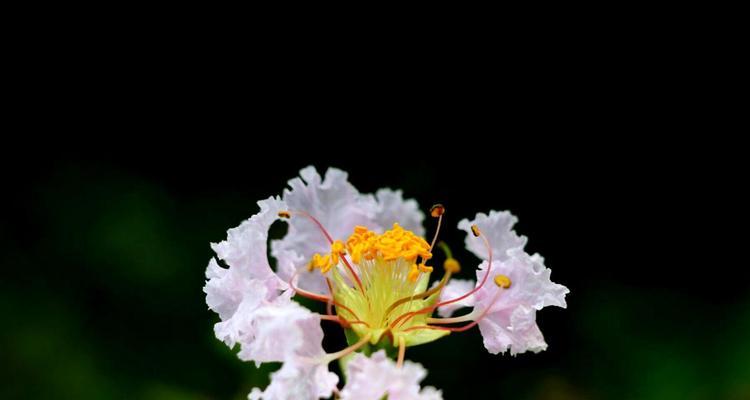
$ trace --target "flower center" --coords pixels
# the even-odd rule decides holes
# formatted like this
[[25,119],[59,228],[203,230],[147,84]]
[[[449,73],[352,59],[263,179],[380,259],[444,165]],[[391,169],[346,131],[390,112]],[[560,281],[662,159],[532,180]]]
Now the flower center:
[[[425,263],[432,258],[431,246],[425,239],[395,223],[391,229],[379,235],[363,226],[356,226],[353,233],[347,240],[345,245],[339,241],[332,242],[330,255],[314,254],[308,269],[318,269],[329,278],[331,293],[337,304],[337,313],[346,319],[363,321],[364,324],[353,326],[353,329],[377,333],[372,337],[376,341],[389,326],[399,315],[422,308],[425,301],[414,296],[425,291],[433,268]],[[357,276],[353,276],[353,271],[337,267],[340,261],[345,261],[347,254],[356,268]],[[418,318],[398,330],[405,329],[417,323],[425,323]],[[361,283],[361,287],[354,284],[357,279]]]

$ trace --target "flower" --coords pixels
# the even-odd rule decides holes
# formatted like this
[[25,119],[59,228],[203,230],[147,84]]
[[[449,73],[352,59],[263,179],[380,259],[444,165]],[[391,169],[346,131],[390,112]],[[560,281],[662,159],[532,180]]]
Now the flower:
[[427,387],[421,390],[419,384],[427,374],[425,369],[419,364],[406,361],[403,366],[399,366],[385,355],[385,351],[381,350],[368,357],[358,354],[353,357],[346,366],[348,382],[341,392],[341,400],[380,400],[386,396],[390,400],[442,400],[442,393],[433,387]]
[[[349,380],[340,393],[342,398],[378,399],[387,394],[390,399],[440,399],[442,394],[434,388],[418,388],[427,371],[418,364],[404,361],[406,347],[432,342],[454,332],[463,332],[478,324],[486,348],[493,353],[509,351],[513,354],[547,347],[535,320],[535,312],[548,305],[565,306],[566,287],[551,282],[541,257],[524,253],[525,237],[517,235],[512,228],[517,220],[508,212],[492,212],[459,222],[459,228],[473,234],[466,238],[467,248],[483,260],[477,271],[477,281],[450,279],[462,269],[446,244],[439,245],[445,255],[441,279],[427,289],[432,274],[435,245],[446,208],[436,204],[429,213],[438,223],[431,241],[424,238],[423,214],[414,200],[404,199],[401,191],[382,189],[373,194],[361,194],[348,181],[346,172],[330,168],[322,178],[312,166],[300,171],[300,177],[290,180],[281,197],[270,197],[258,203],[261,211],[228,232],[226,240],[211,246],[218,258],[209,260],[204,290],[208,306],[219,315],[220,321],[213,327],[217,337],[231,347],[239,344],[238,358],[256,363],[283,362],[266,389],[253,388],[249,399],[317,399],[337,393],[338,377],[329,371],[328,364],[360,350],[370,353],[370,347],[393,349],[398,355],[395,363],[381,351],[368,358],[356,353],[347,365]],[[350,346],[331,354],[323,351],[321,321],[337,322],[345,331]],[[271,241],[271,254],[276,260],[275,271],[268,259],[268,233],[272,224],[281,219],[289,224],[285,237]],[[326,304],[326,314],[314,313],[293,300],[296,295]],[[474,307],[467,315],[451,317],[452,313],[463,307]],[[436,309],[443,318],[432,318]]]

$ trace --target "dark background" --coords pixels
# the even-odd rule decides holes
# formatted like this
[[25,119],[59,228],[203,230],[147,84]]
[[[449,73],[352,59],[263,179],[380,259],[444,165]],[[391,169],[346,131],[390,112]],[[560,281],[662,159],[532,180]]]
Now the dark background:
[[[460,219],[493,209],[511,211],[521,219],[516,230],[529,238],[528,251],[542,253],[554,280],[569,287],[568,309],[547,308],[537,315],[550,349],[539,354],[494,356],[487,353],[476,330],[407,350],[407,358],[422,363],[430,372],[424,383],[443,389],[445,398],[590,399],[750,399],[750,277],[739,247],[732,247],[729,232],[706,225],[724,219],[735,167],[708,159],[723,152],[682,138],[659,144],[652,137],[614,136],[553,140],[540,134],[519,115],[508,128],[479,128],[468,118],[433,122],[419,131],[454,132],[416,136],[395,119],[384,122],[375,115],[360,129],[344,120],[334,124],[346,135],[333,135],[319,123],[326,116],[289,116],[280,120],[301,119],[292,131],[271,116],[259,128],[230,139],[216,133],[228,130],[219,113],[195,117],[190,110],[173,110],[157,124],[177,122],[174,139],[162,141],[127,134],[151,123],[145,116],[134,121],[118,111],[104,142],[93,151],[87,145],[7,148],[5,214],[0,230],[3,271],[0,294],[3,383],[0,398],[242,399],[254,385],[265,385],[273,365],[258,368],[240,361],[211,331],[218,317],[207,309],[203,292],[205,266],[212,253],[208,243],[223,240],[226,231],[258,211],[255,201],[280,192],[301,167],[313,164],[322,172],[330,165],[349,171],[351,182],[363,193],[383,187],[399,188],[426,208],[438,201],[448,207],[442,238],[451,245],[465,268],[459,277],[468,278],[476,260],[462,248],[464,234],[454,227]],[[644,121],[624,123],[626,113],[610,118],[610,131],[626,130]],[[547,131],[553,131],[555,121],[570,129],[572,115],[548,114]],[[327,324],[327,349],[341,349],[343,337]],[[515,143],[517,137],[529,138],[531,143]],[[599,118],[584,124],[597,127]],[[428,233],[435,228],[427,218]]]

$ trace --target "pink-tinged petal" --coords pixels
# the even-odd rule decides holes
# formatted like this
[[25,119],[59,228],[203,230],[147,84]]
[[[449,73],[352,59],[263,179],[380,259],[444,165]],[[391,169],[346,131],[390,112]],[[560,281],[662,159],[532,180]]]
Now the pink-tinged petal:
[[[290,300],[292,292],[288,290],[288,285],[275,274],[268,263],[267,244],[268,231],[272,223],[278,219],[278,212],[288,209],[283,202],[274,197],[258,203],[261,211],[237,227],[229,230],[227,240],[212,246],[219,256],[230,267],[222,268],[215,259],[210,260],[206,272],[207,282],[204,289],[208,306],[219,314],[221,321],[215,325],[214,330],[217,337],[231,347],[238,343],[242,346],[239,355],[242,359],[260,362],[285,360],[286,354],[296,354],[308,346],[317,347],[318,352],[322,354],[322,331],[319,325],[319,317]],[[302,334],[303,327],[309,334]]]
[[[295,178],[289,181],[289,189],[285,189],[283,196],[284,201],[292,211],[303,211],[318,219],[334,239],[345,241],[352,232],[355,226],[360,225],[377,228],[373,226],[373,219],[377,210],[377,205],[373,195],[362,195],[347,180],[347,174],[343,171],[333,168],[327,170],[323,179],[313,167],[308,167],[300,171],[301,178]],[[289,221],[288,233],[283,239],[272,242],[272,255],[278,259],[284,258],[285,264],[284,269],[279,271],[281,277],[286,280],[290,278],[294,271],[299,270],[299,286],[303,289],[319,293],[325,293],[327,289],[324,279],[318,271],[307,272],[305,267],[315,253],[325,254],[330,251],[330,244],[315,223],[302,216],[293,216]],[[294,252],[297,256],[288,256],[289,252]],[[282,256],[286,251],[287,257]]]
[[270,304],[265,305],[254,311],[252,318],[252,335],[243,337],[240,341],[242,348],[238,355],[241,360],[255,361],[258,365],[263,362],[285,361],[295,357],[303,356],[308,357],[317,357],[325,354],[322,345],[323,333],[318,315],[301,306],[295,302],[282,298]]
[[338,382],[338,376],[328,370],[327,365],[315,363],[308,360],[301,359],[285,362],[281,369],[271,374],[271,383],[263,392],[258,388],[254,388],[247,398],[251,400],[312,400],[331,397],[334,389]]
[[251,326],[249,320],[256,309],[266,302],[275,300],[287,286],[274,273],[269,264],[267,257],[267,237],[270,226],[278,217],[277,212],[286,208],[283,202],[274,197],[258,202],[260,209],[258,213],[235,228],[228,230],[226,240],[212,246],[218,255],[229,267],[223,269],[214,258],[210,260],[206,272],[207,281],[204,289],[207,305],[220,315],[221,321],[214,326],[217,337],[232,347]]
[[377,202],[377,210],[374,219],[374,223],[380,227],[381,231],[391,229],[394,223],[398,223],[403,228],[411,231],[417,235],[424,237],[425,231],[423,226],[424,214],[420,209],[418,203],[413,199],[404,199],[401,190],[393,190],[384,188],[377,191],[375,195]]
[[[458,298],[475,288],[476,282],[472,280],[452,279],[446,285],[443,289],[440,294],[439,302],[443,302],[447,300]],[[475,303],[475,298],[473,294],[464,299],[438,308],[438,314],[443,317],[449,317],[457,310],[464,307],[473,307]]]
[[[566,308],[565,297],[570,291],[564,286],[551,281],[551,270],[545,267],[542,259],[539,255],[530,256],[520,249],[513,249],[508,252],[510,258],[504,261],[493,261],[492,271],[487,283],[476,293],[477,305],[481,308],[488,306],[497,290],[502,290],[489,280],[499,274],[507,276],[512,283],[510,288],[504,290],[499,299],[492,307],[493,311],[500,310],[522,304],[538,310],[548,306],[555,306]],[[488,263],[484,261],[476,272],[477,279],[481,281]]]
[[267,256],[267,247],[268,231],[272,223],[279,219],[278,212],[287,209],[286,204],[277,198],[272,197],[258,202],[261,210],[249,219],[243,222],[238,227],[227,230],[227,239],[219,243],[214,243],[210,246],[216,253],[219,259],[224,260],[229,267],[238,273],[248,278],[257,279],[264,279],[275,278],[276,276],[269,263]]
[[523,248],[527,241],[526,237],[517,235],[512,227],[517,223],[518,219],[510,213],[506,211],[490,211],[489,215],[482,213],[478,213],[474,220],[463,219],[458,223],[458,228],[466,231],[468,234],[465,240],[466,248],[472,252],[481,259],[488,259],[488,253],[482,239],[473,236],[471,229],[471,225],[476,225],[487,239],[493,251],[493,259],[501,261],[508,259],[507,251],[514,248]]
[[547,346],[542,334],[535,322],[535,310],[524,306],[520,306],[512,310],[508,309],[490,314],[479,322],[479,328],[483,338],[483,342],[488,351],[493,354],[504,353],[510,349],[511,356],[529,351],[536,353],[545,350]]
[[[537,255],[531,257],[518,247],[507,252],[509,257],[504,261],[493,261],[490,279],[499,274],[507,276],[511,282],[510,288],[500,288],[489,280],[476,294],[476,309],[482,311],[490,308],[488,313],[479,323],[485,346],[493,354],[509,350],[512,355],[530,351],[536,352],[544,350],[547,346],[535,320],[536,311],[548,306],[566,307],[565,295],[569,292],[567,288],[550,280],[550,270],[544,267],[542,258]],[[484,276],[487,265],[486,260],[480,266],[477,272],[478,279]]]
[[369,358],[361,354],[355,355],[347,365],[347,382],[341,393],[341,400],[379,400],[386,396],[390,400],[437,400],[442,399],[441,393],[435,389],[430,387],[420,389],[420,383],[426,375],[426,370],[419,364],[407,361],[399,369],[394,361],[388,358],[383,350],[373,353]]

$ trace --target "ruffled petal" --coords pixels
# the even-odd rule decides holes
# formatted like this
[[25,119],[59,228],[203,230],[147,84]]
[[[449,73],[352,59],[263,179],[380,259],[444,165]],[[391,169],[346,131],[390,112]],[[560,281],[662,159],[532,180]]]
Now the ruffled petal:
[[[457,298],[474,289],[476,282],[472,280],[452,279],[446,285],[443,289],[440,294],[439,302]],[[464,299],[438,308],[438,314],[443,317],[449,317],[457,310],[464,307],[473,307],[475,303],[474,295],[470,295]]]
[[326,365],[297,360],[292,362],[285,362],[281,369],[271,374],[271,383],[263,392],[258,388],[254,388],[247,398],[251,400],[300,400],[330,398],[338,382],[338,376],[328,370]]
[[263,201],[259,201],[260,211],[249,219],[243,222],[238,227],[227,230],[227,239],[219,243],[210,244],[212,248],[220,259],[225,261],[227,265],[247,278],[258,279],[267,279],[277,277],[269,263],[267,256],[267,247],[268,231],[272,223],[278,219],[278,212],[287,208],[284,202],[277,198],[271,197]]
[[441,393],[435,389],[430,387],[420,390],[420,383],[426,375],[426,370],[419,364],[407,361],[399,369],[394,361],[388,358],[383,350],[373,353],[369,358],[360,353],[354,356],[347,365],[347,383],[341,392],[341,400],[379,400],[386,396],[390,400],[437,400],[442,399]]
[[242,343],[242,348],[238,355],[241,360],[255,361],[257,365],[263,362],[285,361],[297,356],[316,357],[325,354],[322,345],[323,334],[319,316],[293,301],[285,299],[281,299],[256,310],[252,318],[253,334],[246,342]]
[[377,191],[375,195],[377,202],[377,211],[373,222],[383,230],[389,230],[394,223],[398,223],[403,228],[411,231],[417,235],[424,236],[425,232],[423,225],[424,213],[420,210],[417,202],[413,199],[404,199],[401,190],[393,190],[384,188]]
[[238,343],[242,346],[239,355],[240,359],[257,362],[282,361],[293,355],[322,355],[322,333],[319,317],[291,300],[292,291],[288,290],[288,285],[275,274],[268,261],[267,254],[268,231],[272,223],[278,219],[278,212],[287,209],[287,205],[276,197],[259,202],[260,212],[244,222],[237,228],[230,229],[226,240],[212,246],[218,257],[225,261],[229,268],[222,268],[215,259],[210,260],[206,272],[207,282],[204,289],[208,306],[219,314],[221,321],[215,325],[214,330],[217,337],[231,347]]
[[487,251],[483,243],[482,239],[474,237],[471,231],[471,226],[476,224],[480,230],[486,237],[493,251],[493,259],[502,261],[508,258],[507,251],[514,248],[523,248],[528,240],[525,236],[518,236],[512,228],[517,223],[518,219],[510,213],[506,211],[490,211],[489,215],[482,213],[476,214],[475,219],[470,221],[466,219],[461,220],[458,225],[459,229],[465,230],[468,234],[465,240],[466,248],[472,252],[481,259],[487,259],[488,255]]
[[[504,261],[493,261],[490,279],[499,274],[507,275],[511,282],[511,286],[505,290],[500,288],[489,280],[476,294],[476,308],[483,311],[491,306],[489,312],[479,323],[485,347],[493,354],[509,350],[512,355],[530,351],[536,352],[544,350],[547,346],[535,320],[536,311],[548,306],[566,307],[565,296],[569,291],[566,287],[552,282],[550,278],[550,270],[543,266],[542,258],[537,255],[531,257],[518,247],[508,252],[509,258]],[[488,265],[485,260],[480,266],[477,272],[477,280],[482,278]],[[493,304],[493,299],[497,299]]]
[[521,305],[515,308],[489,314],[479,322],[479,328],[483,338],[483,342],[488,351],[493,354],[503,353],[510,349],[511,356],[529,351],[536,353],[546,349],[547,345],[535,321],[535,309]]
[[[514,305],[521,304],[539,310],[548,306],[566,307],[565,297],[570,291],[564,286],[551,281],[551,270],[544,266],[543,259],[539,255],[530,256],[521,249],[513,249],[508,252],[509,258],[504,261],[493,261],[491,274],[487,283],[476,293],[477,305],[482,308],[488,306],[496,291],[500,289],[490,281],[494,276],[501,274],[509,277],[512,283],[510,288],[504,289],[499,300],[492,306],[492,311],[500,310]],[[476,273],[479,282],[484,275],[488,264],[485,260],[479,267]]]
[[[289,181],[289,189],[285,189],[283,196],[284,201],[292,211],[304,211],[317,218],[335,240],[345,241],[357,225],[372,227],[377,208],[375,198],[371,195],[362,195],[347,180],[346,172],[333,168],[328,169],[323,180],[314,167],[308,167],[300,171],[301,178],[295,178]],[[288,234],[282,239],[272,242],[272,255],[278,259],[284,258],[286,264],[283,270],[278,270],[282,279],[288,280],[296,269],[300,271],[298,284],[301,288],[320,293],[327,291],[324,279],[318,271],[310,273],[303,269],[315,253],[327,254],[330,250],[329,243],[316,225],[305,217],[294,217],[289,220]]]

